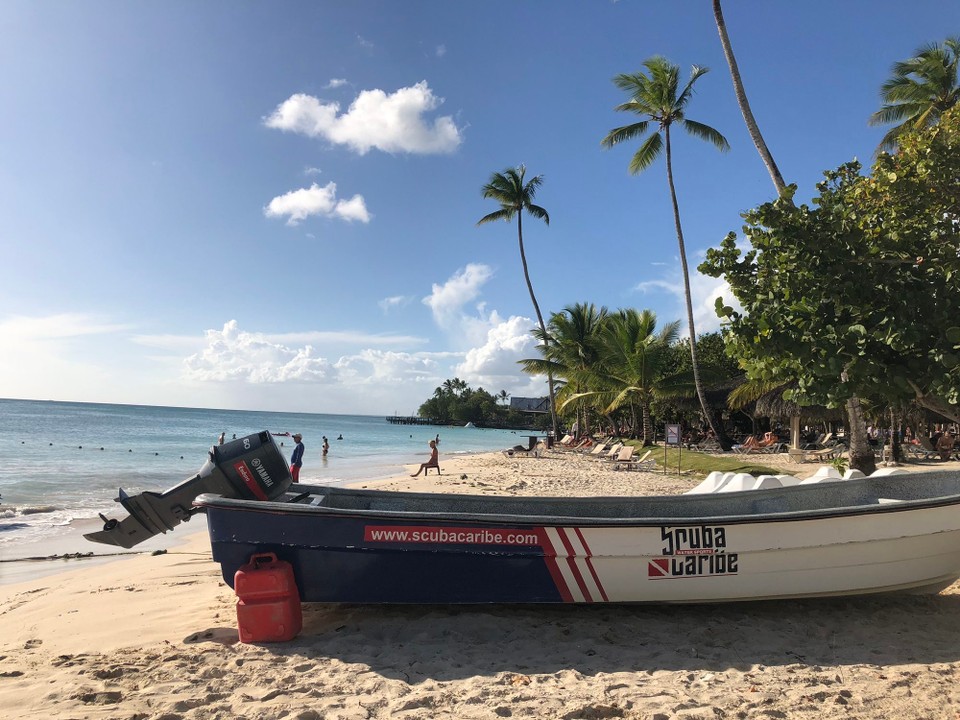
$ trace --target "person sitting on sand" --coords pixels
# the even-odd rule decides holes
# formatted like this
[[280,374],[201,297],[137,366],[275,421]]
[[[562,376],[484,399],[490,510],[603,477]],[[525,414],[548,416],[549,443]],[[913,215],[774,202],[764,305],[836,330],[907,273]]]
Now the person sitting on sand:
[[437,445],[435,440],[431,440],[429,443],[431,450],[431,454],[430,458],[426,463],[422,463],[416,473],[410,476],[413,477],[417,477],[422,471],[426,477],[428,468],[436,468],[439,476],[440,470],[438,462],[438,452]]

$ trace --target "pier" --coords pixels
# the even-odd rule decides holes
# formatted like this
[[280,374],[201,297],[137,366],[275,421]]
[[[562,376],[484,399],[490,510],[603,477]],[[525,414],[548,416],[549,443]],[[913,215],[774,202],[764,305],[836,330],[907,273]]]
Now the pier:
[[433,418],[425,418],[418,416],[399,416],[395,415],[386,417],[386,421],[392,424],[409,425],[431,425],[436,424]]

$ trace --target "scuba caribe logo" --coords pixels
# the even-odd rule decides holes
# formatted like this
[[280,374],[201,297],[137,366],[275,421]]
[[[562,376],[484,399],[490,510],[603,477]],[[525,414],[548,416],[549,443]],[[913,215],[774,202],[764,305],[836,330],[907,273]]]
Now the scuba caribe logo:
[[738,573],[738,553],[727,553],[726,528],[721,526],[708,526],[703,525],[683,527],[664,526],[660,527],[663,544],[661,552],[665,557],[652,558],[648,564],[648,578],[653,579],[708,577],[734,575]]

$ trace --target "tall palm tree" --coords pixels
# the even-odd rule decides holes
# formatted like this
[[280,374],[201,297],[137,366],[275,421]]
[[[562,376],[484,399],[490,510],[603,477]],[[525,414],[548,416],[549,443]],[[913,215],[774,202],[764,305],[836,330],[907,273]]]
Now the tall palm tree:
[[900,135],[907,130],[936,124],[943,112],[960,102],[960,86],[958,82],[958,64],[960,60],[960,37],[949,37],[941,44],[931,44],[918,48],[914,57],[895,63],[892,67],[892,76],[881,87],[882,107],[869,118],[869,125],[899,124],[886,133],[877,151],[896,149]]
[[724,54],[729,67],[737,101],[741,111],[750,136],[779,194],[786,188],[786,184],[764,140],[751,110],[743,85],[738,66],[731,45],[724,20],[720,0],[713,0],[713,11]]
[[709,69],[692,65],[690,80],[679,91],[679,68],[662,56],[654,56],[643,63],[648,73],[620,74],[613,79],[616,86],[630,95],[630,100],[616,107],[618,111],[632,112],[643,117],[641,121],[611,130],[602,141],[604,148],[645,136],[652,124],[656,129],[641,145],[632,158],[629,167],[631,173],[638,174],[647,168],[665,151],[667,175],[681,262],[690,339],[691,362],[697,394],[705,418],[715,435],[719,437],[705,400],[697,363],[695,332],[687,259],[673,175],[672,160],[671,127],[676,123],[694,136],[709,142],[722,151],[729,150],[729,143],[719,131],[705,124],[686,118],[686,107],[693,93],[693,85]]
[[[511,221],[516,215],[517,221],[519,251],[526,283],[537,318],[539,328],[544,337],[544,343],[548,342],[546,327],[530,279],[524,247],[522,228],[522,218],[524,209],[535,218],[541,219],[549,226],[549,216],[546,210],[533,202],[537,191],[543,182],[543,175],[538,175],[525,182],[525,166],[521,164],[516,168],[508,168],[501,173],[493,173],[489,181],[482,189],[483,197],[492,199],[500,204],[500,209],[485,216],[478,221],[477,225],[500,220]],[[548,374],[549,401],[554,437],[557,433],[557,420],[554,395],[553,376]]]

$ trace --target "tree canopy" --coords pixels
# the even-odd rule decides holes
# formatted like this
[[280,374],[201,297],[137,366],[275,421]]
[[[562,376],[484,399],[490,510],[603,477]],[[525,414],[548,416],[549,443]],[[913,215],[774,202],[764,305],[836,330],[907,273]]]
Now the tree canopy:
[[918,49],[914,57],[895,63],[892,68],[892,76],[881,86],[881,95],[884,105],[869,119],[870,125],[881,125],[895,122],[899,124],[886,133],[880,144],[880,149],[892,150],[897,147],[901,135],[905,132],[935,124],[944,113],[960,101],[960,84],[958,80],[958,65],[960,61],[960,37],[947,38],[942,44],[929,44]]
[[911,400],[959,421],[960,377],[960,231],[960,110],[944,112],[939,124],[899,136],[899,153],[879,155],[869,176],[861,176],[856,161],[826,173],[812,206],[792,204],[793,185],[784,197],[745,213],[744,235],[753,248],[742,254],[732,232],[717,249],[710,249],[700,271],[727,280],[744,311],[740,313],[718,301],[718,313],[727,320],[728,351],[740,360],[751,378],[766,381],[797,381],[797,388],[786,392],[798,401],[837,407],[854,394],[891,404]]

